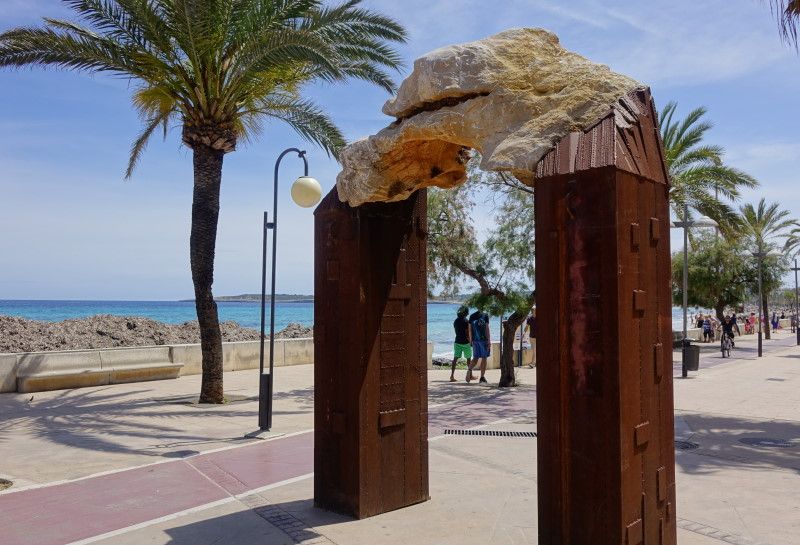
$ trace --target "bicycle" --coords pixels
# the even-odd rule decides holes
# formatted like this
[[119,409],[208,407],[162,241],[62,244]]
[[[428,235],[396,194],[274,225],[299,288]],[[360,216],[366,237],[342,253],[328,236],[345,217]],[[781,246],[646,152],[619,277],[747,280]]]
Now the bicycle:
[[731,351],[733,346],[733,342],[730,335],[727,333],[723,332],[721,338],[721,349],[722,357],[726,358],[731,356]]

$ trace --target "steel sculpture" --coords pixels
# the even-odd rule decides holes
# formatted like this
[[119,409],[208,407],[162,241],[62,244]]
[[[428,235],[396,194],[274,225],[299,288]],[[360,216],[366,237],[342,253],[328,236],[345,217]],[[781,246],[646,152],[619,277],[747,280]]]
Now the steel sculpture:
[[[629,80],[617,78],[617,88],[627,89],[603,110],[592,91],[571,95],[603,114],[593,123],[578,123],[565,132],[563,119],[553,126],[553,147],[525,155],[524,142],[542,142],[541,134],[526,138],[522,119],[505,140],[501,163],[493,128],[492,103],[512,100],[501,86],[473,95],[446,88],[457,95],[404,111],[390,127],[348,149],[336,188],[320,203],[315,216],[315,501],[318,506],[364,518],[428,499],[425,289],[426,186],[450,187],[463,182],[464,148],[494,149],[493,169],[510,171],[536,189],[537,284],[539,325],[537,338],[538,518],[539,545],[676,545],[668,184],[654,103],[647,87],[628,88]],[[506,32],[474,49],[477,54],[491,53],[488,60],[537,54],[505,55],[521,47],[515,37],[546,42],[556,71],[562,56],[578,75],[591,80],[593,73],[582,60],[556,49],[557,40],[540,30]],[[430,53],[429,64],[446,70],[450,61],[459,69],[436,83],[444,85],[463,74],[467,45]],[[399,95],[439,88],[409,84]],[[530,77],[524,65],[511,70],[521,82]],[[584,109],[572,101],[567,109],[576,120]],[[524,85],[513,88],[517,103]],[[556,89],[552,74],[547,89]]]
[[321,202],[315,214],[315,505],[363,518],[428,500],[427,389],[426,190],[420,190],[405,201],[393,203],[372,203],[353,208],[339,201],[336,188]]

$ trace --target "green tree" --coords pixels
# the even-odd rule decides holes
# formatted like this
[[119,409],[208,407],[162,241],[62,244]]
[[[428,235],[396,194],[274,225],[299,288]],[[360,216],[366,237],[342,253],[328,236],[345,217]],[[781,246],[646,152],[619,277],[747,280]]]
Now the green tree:
[[[740,208],[742,228],[746,246],[749,251],[764,255],[785,245],[787,239],[791,237],[793,229],[798,227],[797,221],[790,217],[790,211],[780,209],[779,203],[773,203],[767,204],[763,197],[756,206],[750,203],[746,204]],[[783,273],[786,269],[781,259],[767,256],[762,259],[762,299],[760,303],[762,307],[763,316],[769,319],[768,299],[771,291],[780,287],[780,280]],[[770,328],[766,327],[765,338],[770,339]],[[757,294],[757,286],[753,291]]]
[[741,188],[752,188],[758,185],[756,180],[741,170],[725,165],[723,161],[724,149],[720,146],[705,144],[706,133],[713,127],[712,123],[704,119],[707,111],[704,107],[695,108],[683,120],[675,119],[677,104],[671,101],[663,109],[660,115],[661,132],[665,153],[665,160],[671,184],[670,193],[670,202],[677,217],[682,218],[684,204],[717,221],[723,232],[730,233],[738,218],[736,212],[728,203],[738,201]]
[[[468,183],[450,190],[429,189],[428,212],[429,219],[428,260],[430,285],[437,286],[446,293],[455,294],[460,293],[463,279],[469,279],[478,285],[478,291],[466,302],[471,306],[481,308],[496,316],[510,313],[501,337],[502,351],[500,387],[515,386],[515,372],[513,354],[514,333],[523,323],[535,303],[534,276],[534,213],[533,190],[513,178],[498,174],[483,173],[477,170],[477,158],[470,165]],[[496,225],[483,241],[479,240],[474,227],[474,194],[488,187],[501,190],[498,194],[495,211]]]
[[[753,277],[752,259],[747,258],[742,242],[718,237],[707,233],[694,237],[691,250],[688,254],[688,280],[687,301],[690,306],[699,306],[705,308],[713,308],[719,321],[723,319],[725,309],[743,304],[749,292]],[[673,298],[675,304],[682,304],[683,263],[683,251],[672,254],[672,276]]]
[[335,155],[345,144],[341,133],[326,113],[303,96],[304,86],[313,82],[340,82],[352,77],[368,81],[392,93],[395,86],[386,71],[400,68],[400,57],[390,43],[405,41],[405,31],[396,21],[360,7],[361,0],[350,0],[329,8],[317,0],[62,0],[75,14],[77,21],[45,19],[43,27],[17,28],[0,34],[0,67],[42,66],[121,76],[135,82],[132,100],[143,121],[143,130],[132,146],[126,177],[130,176],[151,135],[162,127],[165,138],[170,122],[182,127],[182,142],[193,151],[194,181],[190,242],[190,259],[203,356],[201,402],[222,403],[223,395],[221,332],[212,290],[223,156],[235,150],[240,141],[255,138],[269,119],[285,122],[303,137]]

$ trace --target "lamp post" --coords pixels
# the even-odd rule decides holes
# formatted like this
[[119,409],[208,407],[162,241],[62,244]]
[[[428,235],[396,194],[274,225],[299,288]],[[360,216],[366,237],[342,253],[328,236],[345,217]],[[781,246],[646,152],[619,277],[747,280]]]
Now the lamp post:
[[683,264],[682,287],[682,300],[683,330],[681,346],[682,346],[682,378],[688,377],[687,360],[687,349],[690,345],[688,338],[688,249],[688,231],[689,227],[718,227],[718,223],[706,216],[702,216],[696,220],[692,221],[688,220],[688,205],[684,202],[683,209],[683,221],[680,221],[671,223],[671,227],[683,229]]
[[[275,309],[276,265],[278,182],[279,166],[284,156],[294,151],[304,162],[304,175],[298,178],[293,184],[291,190],[291,196],[295,203],[302,207],[310,207],[316,205],[321,197],[321,186],[315,179],[308,176],[308,164],[305,151],[294,148],[290,148],[283,151],[279,156],[276,162],[274,172],[273,211],[272,222],[268,221],[268,212],[264,211],[263,220],[262,266],[260,330],[259,369],[259,428],[263,431],[269,431],[272,426],[272,412],[273,390]],[[265,310],[266,300],[267,231],[272,230],[271,288],[270,299],[269,374],[264,373]]]
[[773,251],[764,251],[763,246],[759,245],[759,250],[751,253],[757,259],[758,279],[758,300],[757,304],[758,310],[758,357],[763,357],[762,336],[762,330],[763,326],[762,319],[763,292],[762,287],[762,270],[764,257],[780,257],[781,254]]
[[796,334],[796,344],[800,346],[800,304],[798,300],[798,270],[799,270],[796,257],[794,260],[794,267],[790,270],[794,271],[795,281],[795,309],[793,323]]

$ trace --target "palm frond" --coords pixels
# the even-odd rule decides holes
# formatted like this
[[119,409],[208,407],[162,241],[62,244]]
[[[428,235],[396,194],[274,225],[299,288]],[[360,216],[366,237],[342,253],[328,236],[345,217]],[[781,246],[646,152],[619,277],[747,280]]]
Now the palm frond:
[[770,5],[778,21],[782,38],[788,43],[793,43],[797,49],[798,45],[798,26],[800,26],[800,0],[770,0]]
[[762,249],[769,245],[785,244],[786,239],[790,238],[798,227],[798,221],[790,216],[790,212],[781,208],[778,202],[768,203],[763,197],[755,207],[752,203],[747,203],[740,208],[740,213],[745,234],[751,242],[754,247]]
[[342,75],[375,84],[390,93],[396,92],[396,85],[391,77],[385,72],[369,62],[360,62],[349,65],[342,66]]
[[96,35],[92,36],[89,31],[80,34],[73,32],[58,32],[51,28],[18,28],[0,34],[0,67],[20,67],[28,65],[53,66],[59,68],[67,68],[82,71],[109,72],[121,75],[142,75],[140,68],[131,58],[128,51],[114,42]]
[[265,119],[279,119],[289,124],[303,137],[320,145],[326,152],[336,155],[345,141],[330,117],[313,104],[302,99],[303,86],[314,81],[337,83],[352,78],[364,80],[391,92],[396,88],[388,71],[400,69],[403,60],[393,44],[405,42],[406,30],[394,20],[362,7],[362,0],[349,0],[333,5],[323,5],[322,0],[62,0],[75,17],[71,19],[46,19],[43,27],[19,28],[0,34],[0,67],[40,66],[110,74],[133,80],[136,88],[131,99],[143,122],[142,132],[132,146],[126,177],[130,176],[153,132],[161,125],[165,131],[171,119],[181,119],[185,144],[209,140],[193,140],[191,135],[221,132],[212,142],[224,142],[225,152],[236,148],[227,138],[248,138],[259,133]]
[[147,145],[151,136],[159,126],[163,126],[164,136],[166,138],[171,111],[166,113],[158,114],[147,120],[142,131],[132,145],[128,164],[125,175],[125,179],[130,179]]
[[318,145],[330,155],[336,157],[346,144],[344,137],[329,116],[310,101],[287,98],[273,98],[264,101],[259,109],[249,112],[247,116],[260,115],[277,119],[286,123],[302,137],[307,140]]
[[708,111],[703,107],[694,108],[683,120],[676,119],[677,104],[671,101],[661,111],[661,130],[665,153],[665,159],[671,184],[670,189],[670,199],[675,210],[680,213],[684,205],[699,211],[715,220],[722,225],[727,225],[737,221],[737,214],[728,203],[737,201],[740,197],[741,189],[757,187],[758,183],[752,176],[738,169],[725,164],[723,160],[724,149],[720,146],[703,143],[708,131],[714,126],[704,118]]

